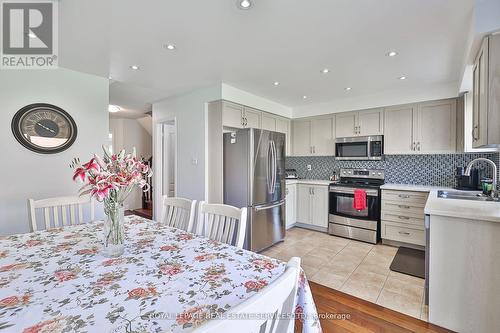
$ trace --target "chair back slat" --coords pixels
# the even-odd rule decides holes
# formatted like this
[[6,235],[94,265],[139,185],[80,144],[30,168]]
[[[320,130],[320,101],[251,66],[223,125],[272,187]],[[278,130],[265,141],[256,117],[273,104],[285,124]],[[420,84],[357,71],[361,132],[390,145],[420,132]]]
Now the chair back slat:
[[78,204],[78,215],[79,223],[82,223],[83,219],[83,209],[82,204]]
[[192,200],[181,198],[163,196],[163,202],[162,215],[159,222],[169,226],[191,232],[193,231],[195,214],[196,204],[196,200]]
[[276,280],[256,293],[252,296],[238,305],[230,309],[225,314],[233,320],[209,320],[193,330],[192,333],[212,333],[227,332],[250,333],[289,333],[294,331],[294,319],[292,315],[294,314],[296,305],[296,297],[299,280],[300,268],[300,258],[294,256],[288,263],[285,272]]
[[233,245],[242,248],[245,238],[247,219],[246,220],[247,208],[237,208],[229,205],[213,204],[207,204],[204,202],[200,202],[197,233],[214,240]]
[[48,207],[45,207],[44,210],[44,215],[45,225],[48,230],[50,227],[50,212]]
[[70,221],[71,225],[75,225],[76,223],[75,216],[74,205],[70,205],[69,207],[70,211]]
[[62,223],[63,225],[67,225],[68,224],[67,219],[67,212],[66,207],[62,207],[61,211],[62,219]]
[[[73,225],[84,223],[83,204],[90,204],[90,220],[93,221],[95,217],[94,199],[93,199],[88,196],[81,197],[73,196],[71,197],[58,197],[38,200],[30,199],[28,201],[28,208],[32,231],[38,231],[38,226],[36,216],[37,209],[43,210],[43,214],[45,227],[47,229],[54,227],[59,227],[72,224]],[[68,209],[69,211],[69,222],[68,219]],[[59,209],[61,215],[59,215]]]

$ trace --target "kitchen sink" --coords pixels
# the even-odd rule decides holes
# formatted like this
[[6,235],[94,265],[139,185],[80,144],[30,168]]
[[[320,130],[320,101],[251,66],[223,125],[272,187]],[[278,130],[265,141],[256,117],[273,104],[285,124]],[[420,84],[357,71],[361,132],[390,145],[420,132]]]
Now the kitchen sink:
[[454,199],[466,200],[481,201],[496,201],[496,202],[500,201],[500,198],[493,198],[489,196],[486,196],[480,193],[476,192],[467,192],[449,191],[439,190],[437,194],[439,198]]

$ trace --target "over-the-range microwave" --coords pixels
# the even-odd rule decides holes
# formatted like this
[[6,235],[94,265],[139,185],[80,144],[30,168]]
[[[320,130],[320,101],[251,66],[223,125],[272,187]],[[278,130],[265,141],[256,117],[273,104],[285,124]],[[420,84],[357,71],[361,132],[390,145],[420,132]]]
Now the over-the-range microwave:
[[356,137],[336,138],[336,159],[341,160],[382,160],[384,152],[384,144],[382,134],[377,136],[366,136]]

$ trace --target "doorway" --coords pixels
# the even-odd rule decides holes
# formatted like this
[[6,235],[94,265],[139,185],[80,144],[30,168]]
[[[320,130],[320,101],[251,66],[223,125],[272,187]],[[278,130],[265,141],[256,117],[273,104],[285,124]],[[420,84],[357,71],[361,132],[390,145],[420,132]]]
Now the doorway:
[[156,171],[156,177],[154,177],[154,195],[155,201],[154,208],[154,217],[157,221],[161,216],[162,202],[162,198],[165,194],[169,197],[175,197],[177,193],[177,131],[176,118],[156,123],[155,148],[155,159],[154,163]]

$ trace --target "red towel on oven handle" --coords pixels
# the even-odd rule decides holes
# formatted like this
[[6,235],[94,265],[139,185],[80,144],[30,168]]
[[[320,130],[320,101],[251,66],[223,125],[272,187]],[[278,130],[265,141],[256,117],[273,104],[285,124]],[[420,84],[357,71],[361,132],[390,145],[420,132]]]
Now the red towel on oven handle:
[[366,191],[362,189],[357,189],[354,191],[354,195],[353,208],[359,211],[365,210],[367,207]]

